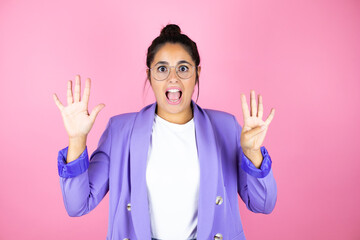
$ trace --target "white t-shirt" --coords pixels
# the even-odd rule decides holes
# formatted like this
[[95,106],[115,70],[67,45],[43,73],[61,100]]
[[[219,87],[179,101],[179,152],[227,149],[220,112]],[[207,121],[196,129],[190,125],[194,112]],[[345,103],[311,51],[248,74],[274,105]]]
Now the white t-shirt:
[[152,237],[160,239],[173,240],[185,240],[191,238],[196,238],[198,217],[197,213],[198,209],[198,200],[200,177],[200,172],[195,135],[195,127],[193,119],[184,124],[177,124],[169,122],[155,114],[150,145],[148,153],[146,176],[151,224]]

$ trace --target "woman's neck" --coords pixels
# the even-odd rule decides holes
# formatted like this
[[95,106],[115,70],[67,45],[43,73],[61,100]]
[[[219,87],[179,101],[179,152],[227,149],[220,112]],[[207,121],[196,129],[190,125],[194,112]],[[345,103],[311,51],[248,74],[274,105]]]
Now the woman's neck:
[[193,110],[192,106],[189,106],[189,107],[186,111],[179,113],[174,114],[163,111],[156,106],[156,114],[167,121],[173,123],[180,124],[184,124],[190,121],[193,117]]

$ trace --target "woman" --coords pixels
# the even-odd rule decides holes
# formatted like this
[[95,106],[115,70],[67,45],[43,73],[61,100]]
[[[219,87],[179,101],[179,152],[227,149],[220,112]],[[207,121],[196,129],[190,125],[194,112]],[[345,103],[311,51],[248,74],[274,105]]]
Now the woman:
[[245,95],[241,95],[244,124],[242,129],[233,115],[219,111],[200,108],[192,99],[195,86],[199,84],[200,66],[200,57],[195,43],[180,31],[178,25],[168,24],[147,50],[147,76],[156,97],[156,102],[145,107],[140,112],[121,114],[111,117],[100,139],[98,146],[89,159],[86,146],[86,139],[98,113],[106,105],[98,104],[89,115],[87,109],[90,91],[90,79],[87,79],[82,100],[80,97],[80,76],[76,76],[75,92],[73,97],[71,81],[68,82],[67,98],[68,106],[64,107],[54,93],[54,100],[61,112],[65,127],[69,136],[69,146],[59,151],[58,160],[58,169],[65,208],[70,216],[80,216],[86,214],[96,207],[109,190],[110,197],[107,239],[161,239],[165,240],[180,239],[245,239],[239,212],[238,201],[238,193],[250,211],[269,214],[276,204],[277,190],[276,183],[271,170],[271,159],[265,147],[260,147],[265,137],[268,127],[274,116],[274,108],[266,120],[262,120],[263,110],[262,99],[259,95],[256,107],[255,92],[251,91],[251,111],[249,111]]

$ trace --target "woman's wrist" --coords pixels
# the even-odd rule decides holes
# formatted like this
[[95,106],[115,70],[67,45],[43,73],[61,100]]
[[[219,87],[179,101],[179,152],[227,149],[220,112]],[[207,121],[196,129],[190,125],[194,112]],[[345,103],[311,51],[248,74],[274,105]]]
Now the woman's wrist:
[[243,149],[243,152],[248,159],[253,163],[255,167],[259,169],[262,163],[263,157],[260,149],[255,150],[247,149]]
[[86,147],[86,141],[87,137],[85,136],[83,137],[69,138],[69,144],[67,157],[66,162],[68,163],[77,159],[85,149]]

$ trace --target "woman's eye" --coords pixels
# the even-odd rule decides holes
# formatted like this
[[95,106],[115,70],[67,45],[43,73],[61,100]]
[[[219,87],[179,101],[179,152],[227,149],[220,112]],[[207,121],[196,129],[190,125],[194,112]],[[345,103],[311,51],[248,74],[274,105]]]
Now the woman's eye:
[[179,67],[179,70],[182,72],[188,71],[189,68],[187,66],[183,65]]
[[165,66],[161,66],[157,68],[158,73],[159,72],[163,72],[167,71],[167,68]]

